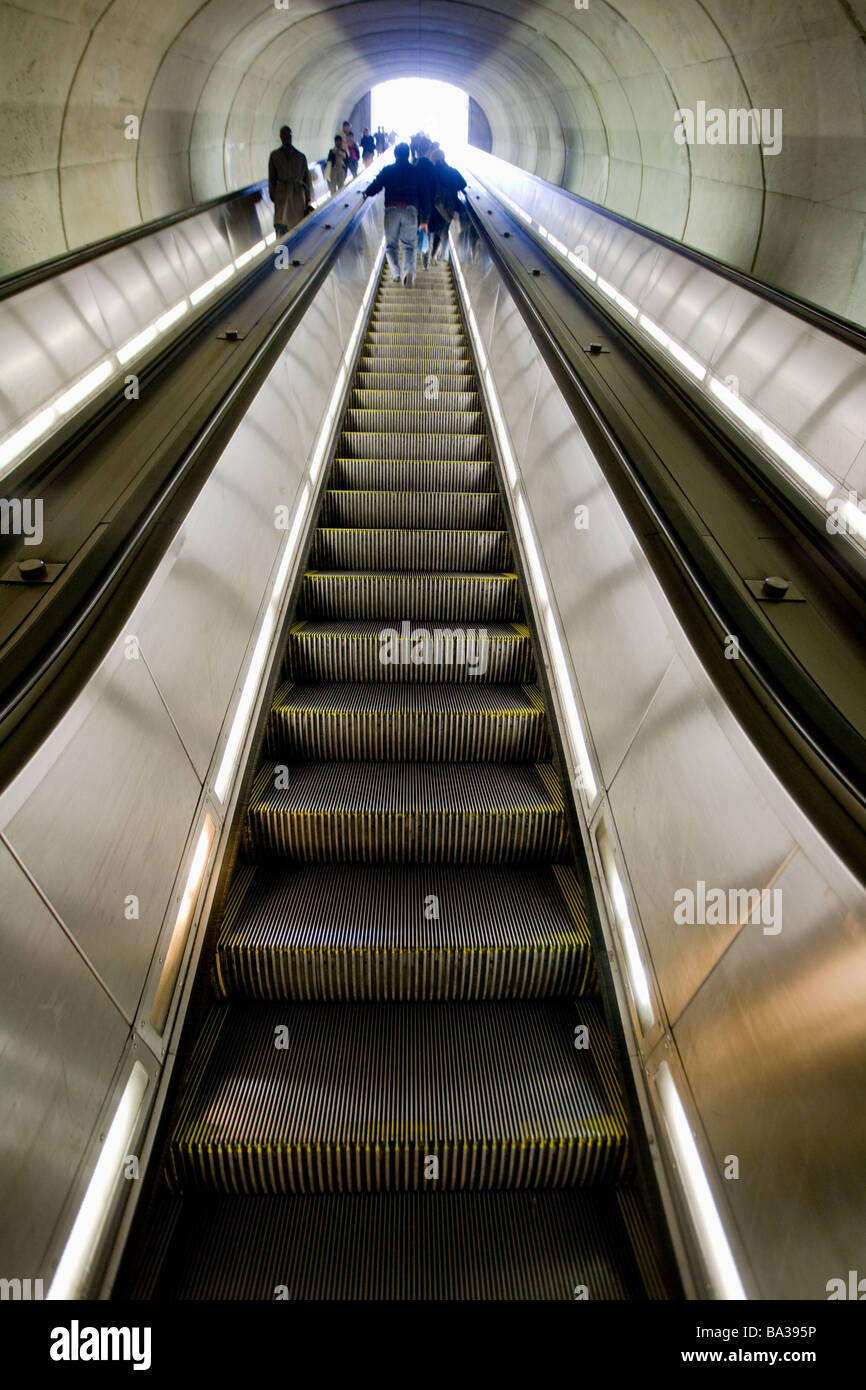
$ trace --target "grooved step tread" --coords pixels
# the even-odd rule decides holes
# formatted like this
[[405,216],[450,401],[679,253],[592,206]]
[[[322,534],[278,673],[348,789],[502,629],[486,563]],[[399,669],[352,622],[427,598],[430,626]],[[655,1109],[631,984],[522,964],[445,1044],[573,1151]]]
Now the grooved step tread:
[[[267,734],[268,754],[277,760],[284,756],[297,759],[466,761],[483,760],[539,762],[551,756],[544,705],[539,689],[529,686],[360,682],[285,683],[275,692]],[[382,651],[393,659],[397,653],[390,647]]]
[[339,456],[335,459],[328,487],[355,490],[404,491],[417,492],[468,492],[489,493],[495,487],[492,460],[410,460],[389,458],[383,455],[366,459],[351,458]]
[[499,495],[494,492],[420,492],[385,490],[350,490],[328,489],[323,498],[321,520],[326,527],[444,529],[450,527],[480,531],[504,531]]
[[521,683],[534,679],[535,665],[528,628],[520,624],[490,623],[481,628],[458,623],[427,625],[392,619],[383,621],[310,620],[293,623],[289,636],[284,672],[291,678],[317,680],[493,682]]
[[515,574],[486,574],[382,572],[324,571],[307,570],[303,578],[301,596],[303,615],[310,618],[384,619],[396,612],[409,621],[486,622],[503,622],[522,617],[519,582]]
[[563,793],[558,775],[551,764],[308,762],[263,765],[254,781],[248,811],[248,835],[255,854],[277,853],[309,862],[387,862],[506,863],[559,860],[566,848],[567,834]]
[[[192,1193],[165,1206],[156,1222],[128,1297],[168,1301],[240,1299],[274,1301],[278,1296],[296,1302],[317,1300],[514,1301],[573,1301],[581,1289],[589,1301],[659,1299],[665,1296],[638,1199],[620,1189],[526,1191],[252,1196],[204,1196]],[[161,1259],[173,1236],[173,1244],[164,1265]]]
[[[198,1185],[224,1192],[431,1190],[568,1186],[621,1180],[630,1159],[625,1114],[605,1024],[594,1002],[583,999],[539,1003],[217,1004],[212,1007],[191,1058],[187,1086],[169,1149],[169,1180],[174,1191]],[[438,1159],[438,1178],[432,1180],[430,1158]]]
[[242,996],[261,999],[437,999],[530,998],[588,991],[595,983],[589,928],[581,888],[570,866],[485,867],[328,865],[298,867],[290,871],[248,866],[236,877],[226,903],[215,957],[214,980],[222,997]]
[[368,569],[395,572],[499,572],[509,568],[510,555],[507,532],[503,530],[482,530],[393,527],[340,527],[320,525],[315,532],[309,562],[312,570],[362,571]]

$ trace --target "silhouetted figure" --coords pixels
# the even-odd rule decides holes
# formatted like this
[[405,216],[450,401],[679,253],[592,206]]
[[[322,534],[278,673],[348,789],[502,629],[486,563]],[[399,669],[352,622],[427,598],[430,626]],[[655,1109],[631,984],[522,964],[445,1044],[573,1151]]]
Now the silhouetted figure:
[[436,148],[431,155],[434,172],[434,182],[429,230],[432,238],[432,254],[434,261],[438,259],[445,261],[449,260],[449,228],[459,206],[459,194],[466,188],[466,181],[457,169],[447,164],[442,148]]
[[[395,147],[395,162],[382,170],[365,191],[364,197],[373,197],[383,190],[385,195],[385,223],[386,255],[392,274],[392,282],[402,281],[406,287],[414,287],[419,228],[426,230],[430,212],[430,191],[426,177],[419,177],[417,169],[409,160],[409,145],[402,142]],[[402,276],[400,262],[401,250],[403,258]]]
[[306,213],[312,212],[312,184],[305,154],[293,147],[291,127],[283,126],[280,130],[281,146],[270,153],[268,169],[269,194],[274,206],[274,230],[278,236],[285,235],[288,230],[302,220]]
[[348,164],[348,159],[342,136],[338,133],[334,138],[334,147],[329,151],[324,173],[332,196],[339,192],[345,182]]

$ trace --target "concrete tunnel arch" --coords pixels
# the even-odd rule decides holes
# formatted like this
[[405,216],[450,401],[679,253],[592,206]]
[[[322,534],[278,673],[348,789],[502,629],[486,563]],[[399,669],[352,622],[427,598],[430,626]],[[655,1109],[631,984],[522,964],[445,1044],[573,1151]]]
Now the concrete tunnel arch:
[[[568,0],[376,0],[188,0],[3,0],[0,9],[7,74],[0,124],[4,154],[0,269],[12,271],[259,179],[283,119],[291,120],[298,145],[313,159],[323,156],[336,125],[377,82],[415,72],[459,85],[477,103],[489,123],[493,153],[623,214],[858,321],[866,320],[866,191],[862,174],[866,115],[866,0],[758,0],[590,0],[585,10]],[[766,157],[757,146],[677,145],[672,113],[701,101],[716,107],[780,108],[785,118],[781,154]],[[124,138],[124,119],[132,113],[141,121],[138,141]]]

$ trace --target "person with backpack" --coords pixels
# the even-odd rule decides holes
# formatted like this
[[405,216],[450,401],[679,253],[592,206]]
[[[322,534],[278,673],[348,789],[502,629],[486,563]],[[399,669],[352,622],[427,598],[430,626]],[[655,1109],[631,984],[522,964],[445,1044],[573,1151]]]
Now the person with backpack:
[[439,147],[432,152],[432,162],[434,173],[434,181],[429,229],[432,240],[432,260],[448,261],[449,257],[449,228],[459,206],[459,196],[466,187],[466,181],[457,169],[447,164],[444,153]]

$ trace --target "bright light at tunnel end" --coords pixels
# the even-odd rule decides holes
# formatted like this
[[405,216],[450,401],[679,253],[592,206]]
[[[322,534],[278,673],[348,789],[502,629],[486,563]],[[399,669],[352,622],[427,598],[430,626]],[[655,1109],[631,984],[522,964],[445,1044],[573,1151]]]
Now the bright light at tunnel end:
[[462,89],[442,81],[420,78],[398,78],[375,85],[371,91],[371,128],[375,130],[380,124],[389,132],[394,129],[399,139],[407,139],[421,129],[441,145],[448,159],[451,149],[465,146],[468,142],[469,122],[469,96]]

